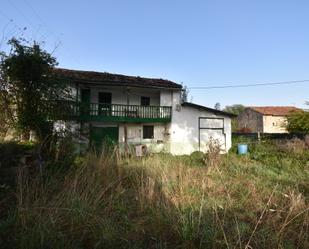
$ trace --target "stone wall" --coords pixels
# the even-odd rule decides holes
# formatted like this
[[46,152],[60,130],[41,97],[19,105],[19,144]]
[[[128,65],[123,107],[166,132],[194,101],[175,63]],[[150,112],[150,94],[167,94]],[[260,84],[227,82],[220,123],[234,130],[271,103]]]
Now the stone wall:
[[250,130],[252,132],[264,132],[263,127],[263,115],[251,109],[247,108],[237,117],[237,129],[240,130],[245,128]]

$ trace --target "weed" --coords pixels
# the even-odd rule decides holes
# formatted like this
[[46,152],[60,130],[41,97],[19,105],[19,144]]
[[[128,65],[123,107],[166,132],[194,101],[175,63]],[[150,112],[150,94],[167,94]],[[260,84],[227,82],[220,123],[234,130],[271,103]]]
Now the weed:
[[[0,248],[160,248],[309,248],[309,221],[308,188],[309,171],[306,152],[298,154],[282,151],[281,147],[269,142],[252,145],[249,157],[240,157],[234,154],[221,155],[215,146],[205,155],[196,153],[190,156],[175,157],[167,154],[151,155],[141,159],[120,156],[116,147],[113,151],[106,151],[100,154],[90,153],[85,156],[76,158],[66,170],[56,170],[50,165],[43,175],[20,175],[16,191],[8,188],[6,198],[16,198],[10,205],[0,206]],[[216,170],[207,170],[203,167],[196,167],[204,157],[208,167]]]

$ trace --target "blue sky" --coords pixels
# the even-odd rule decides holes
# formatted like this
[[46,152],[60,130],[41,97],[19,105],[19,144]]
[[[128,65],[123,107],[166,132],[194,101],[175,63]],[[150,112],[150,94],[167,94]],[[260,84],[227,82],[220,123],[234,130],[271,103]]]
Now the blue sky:
[[[245,84],[309,79],[309,1],[273,0],[215,0],[211,1],[137,0],[82,1],[66,0],[41,1],[37,0],[2,0],[0,11],[0,35],[5,37],[24,33],[24,37],[46,42],[45,47],[49,52],[56,49],[54,53],[61,67],[76,69],[104,71],[108,72],[169,79],[178,82],[182,82],[189,87],[204,86],[217,86],[231,84]],[[212,107],[217,101],[223,106],[239,103],[246,105],[295,105],[304,108],[304,102],[309,99],[309,82],[299,84],[261,87],[202,90],[190,90],[194,102]],[[27,31],[21,32],[22,27],[27,27]],[[3,43],[0,49],[6,49]]]

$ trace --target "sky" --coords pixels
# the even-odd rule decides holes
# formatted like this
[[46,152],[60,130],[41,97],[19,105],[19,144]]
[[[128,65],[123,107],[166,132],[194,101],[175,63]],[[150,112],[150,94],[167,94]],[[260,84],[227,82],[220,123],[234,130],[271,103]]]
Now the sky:
[[[7,50],[5,42],[10,36],[23,37],[30,40],[44,41],[44,48],[56,57],[60,67],[73,69],[88,70],[167,79],[192,87],[202,87],[232,85],[253,84],[300,80],[309,80],[309,0],[186,0],[91,0],[85,1],[79,0],[1,0],[0,15],[0,50]],[[305,108],[304,102],[309,100],[309,81],[301,83],[281,85],[240,88],[212,89],[191,89],[190,94],[193,102],[212,107],[218,102],[223,106],[241,103],[248,106],[281,105],[292,105]]]

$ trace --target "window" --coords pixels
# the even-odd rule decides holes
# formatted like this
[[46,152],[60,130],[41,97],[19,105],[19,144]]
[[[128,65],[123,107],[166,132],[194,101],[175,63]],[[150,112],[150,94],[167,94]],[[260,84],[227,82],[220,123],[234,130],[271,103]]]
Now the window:
[[107,116],[111,116],[112,113],[111,112],[112,94],[108,92],[99,92],[98,95],[98,99],[99,105],[98,103],[99,110],[99,115]]
[[146,125],[148,126],[143,126],[143,139],[150,139],[154,138],[154,126]]
[[100,103],[111,104],[112,100],[112,94],[107,92],[99,92],[98,95],[98,102]]
[[141,97],[141,106],[149,106],[150,104],[150,97]]

